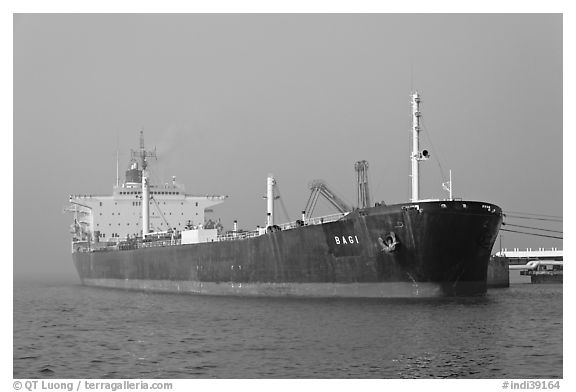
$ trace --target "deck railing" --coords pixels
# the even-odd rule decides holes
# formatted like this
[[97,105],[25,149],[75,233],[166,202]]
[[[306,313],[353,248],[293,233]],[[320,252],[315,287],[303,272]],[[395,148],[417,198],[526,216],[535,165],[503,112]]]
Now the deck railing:
[[[91,249],[86,247],[82,247],[77,251],[86,252],[101,251],[124,250],[143,248],[175,246],[181,244],[181,239],[161,239],[156,241],[142,242],[135,244],[123,244],[119,238],[115,238],[110,241],[108,246],[97,246]],[[262,228],[254,231],[246,231],[226,234],[217,236],[214,242],[239,240],[244,239],[257,237],[266,234],[266,230]],[[349,213],[339,213],[330,215],[305,219],[303,223],[305,226],[312,225],[317,225],[337,221]],[[282,230],[290,230],[301,226],[301,221],[294,221],[277,225]]]
[[265,234],[257,231],[250,231],[248,232],[243,232],[229,233],[222,235],[218,235],[216,241],[231,241],[241,239],[251,238],[259,236],[263,234]]

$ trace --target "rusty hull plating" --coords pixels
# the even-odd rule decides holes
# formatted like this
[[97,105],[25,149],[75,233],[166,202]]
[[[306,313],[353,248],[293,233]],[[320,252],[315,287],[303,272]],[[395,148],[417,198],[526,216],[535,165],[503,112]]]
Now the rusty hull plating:
[[486,292],[487,268],[491,250],[502,222],[501,208],[488,203],[465,201],[426,201],[422,202],[374,207],[356,210],[337,221],[271,232],[256,237],[226,241],[125,250],[73,253],[74,262],[83,284],[117,288],[219,295],[358,297],[390,297],[480,295]]

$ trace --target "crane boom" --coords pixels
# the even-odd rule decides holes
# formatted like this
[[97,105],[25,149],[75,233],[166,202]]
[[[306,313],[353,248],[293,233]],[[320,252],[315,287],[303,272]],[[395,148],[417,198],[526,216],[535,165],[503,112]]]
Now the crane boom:
[[321,195],[333,206],[341,213],[345,213],[353,210],[332,191],[330,190],[325,182],[321,180],[313,180],[310,185],[311,193],[307,202],[305,210],[305,218],[310,218],[314,210],[319,196]]
[[371,206],[371,204],[368,180],[368,163],[366,160],[362,160],[355,163],[355,169],[357,176],[358,207],[362,209],[366,208]]

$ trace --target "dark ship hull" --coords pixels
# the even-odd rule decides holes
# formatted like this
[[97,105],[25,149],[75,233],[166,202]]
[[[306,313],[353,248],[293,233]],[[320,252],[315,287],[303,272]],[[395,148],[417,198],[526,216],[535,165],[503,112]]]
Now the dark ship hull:
[[123,250],[74,252],[73,259],[83,284],[115,288],[218,295],[337,297],[390,297],[480,295],[487,291],[487,269],[491,250],[502,222],[502,213],[499,207],[488,203],[464,201],[427,201],[369,208],[354,211],[337,221],[273,232],[250,238],[204,243]]

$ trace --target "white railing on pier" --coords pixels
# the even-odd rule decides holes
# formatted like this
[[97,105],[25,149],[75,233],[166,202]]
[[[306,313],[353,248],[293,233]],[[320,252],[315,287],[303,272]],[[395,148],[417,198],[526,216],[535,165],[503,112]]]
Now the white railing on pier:
[[514,258],[546,258],[563,257],[563,250],[555,248],[548,249],[542,248],[535,249],[529,248],[525,250],[521,250],[518,248],[511,249],[503,249],[494,255],[501,257]]
[[532,260],[525,264],[521,264],[515,265],[513,264],[509,265],[509,270],[537,270],[539,266],[563,266],[563,260]]

